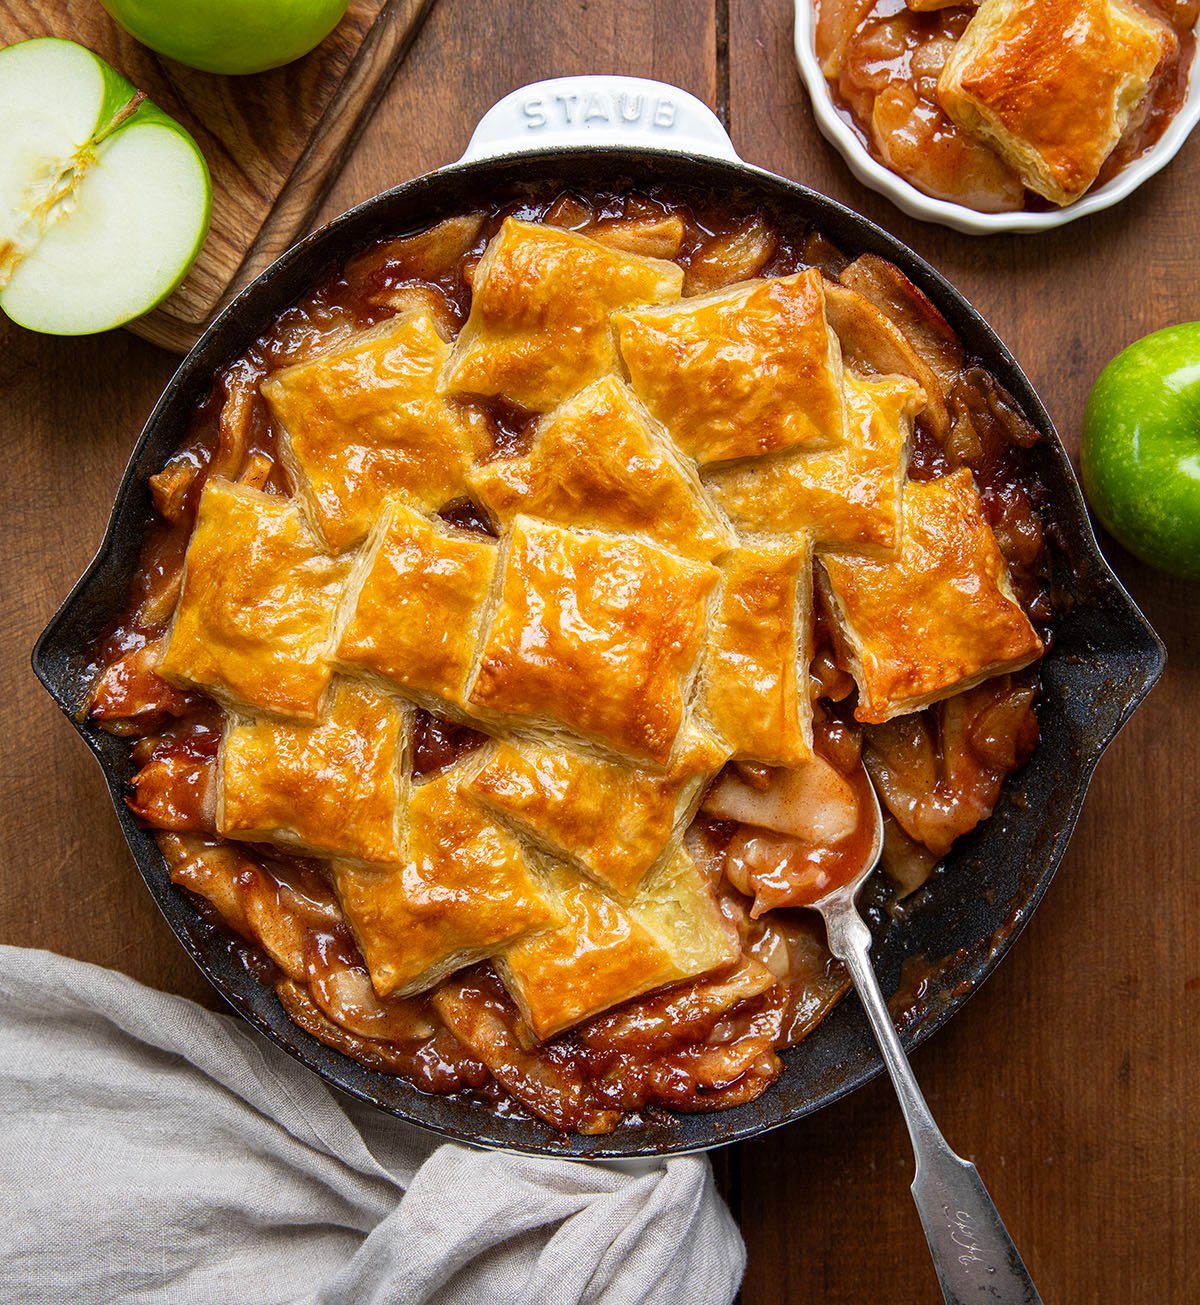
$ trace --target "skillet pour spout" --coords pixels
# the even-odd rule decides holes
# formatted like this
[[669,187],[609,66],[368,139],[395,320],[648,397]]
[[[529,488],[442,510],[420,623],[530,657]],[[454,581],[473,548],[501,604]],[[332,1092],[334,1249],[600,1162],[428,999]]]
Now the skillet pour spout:
[[272,319],[373,241],[415,232],[474,209],[575,190],[616,192],[656,187],[685,203],[713,198],[761,212],[785,232],[821,231],[849,257],[873,253],[895,264],[931,301],[1042,436],[1032,455],[1055,520],[1048,548],[1056,610],[1053,644],[1042,665],[1041,742],[1027,766],[1008,783],[992,818],[955,846],[920,907],[898,922],[876,913],[873,952],[884,991],[895,989],[906,956],[952,957],[936,970],[907,1039],[912,1046],[934,1033],[999,963],[1048,887],[1074,828],[1092,773],[1105,749],[1161,675],[1164,648],[1100,555],[1067,454],[1028,379],[985,321],[937,271],[881,228],[834,201],[738,159],[724,131],[703,104],[673,87],[634,78],[563,78],[516,91],[487,113],[462,160],[372,198],[292,248],[231,302],[185,358],[151,415],[131,455],[100,550],[40,637],[32,655],[35,672],[100,763],[121,827],[141,876],[185,949],[226,1000],[264,1034],[341,1090],[432,1131],[479,1145],[578,1158],[651,1156],[696,1151],[751,1137],[816,1111],[866,1082],[883,1068],[861,1010],[842,1002],[812,1035],[785,1054],[781,1079],[758,1100],[720,1113],[648,1118],[604,1136],[561,1136],[534,1120],[499,1117],[478,1102],[425,1095],[402,1079],[364,1067],[294,1026],[271,991],[248,972],[227,936],[200,916],[186,895],[174,888],[151,831],[140,827],[122,799],[134,769],[128,744],[86,720],[90,650],[123,610],[151,511],[148,481],[183,441],[196,404],[207,394],[213,377],[249,347]]

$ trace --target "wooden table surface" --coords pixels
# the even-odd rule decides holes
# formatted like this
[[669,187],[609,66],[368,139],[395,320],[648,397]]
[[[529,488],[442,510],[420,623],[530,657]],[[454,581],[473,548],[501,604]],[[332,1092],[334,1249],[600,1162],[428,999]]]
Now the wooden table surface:
[[[916,1070],[950,1144],[977,1162],[1047,1302],[1179,1303],[1200,1301],[1200,1264],[1192,1243],[1200,1225],[1200,883],[1194,847],[1200,838],[1200,651],[1196,610],[1200,587],[1160,577],[1108,542],[1110,561],[1169,646],[1167,675],[1102,762],[1071,848],[1047,897],[1008,960],[948,1027],[914,1056]],[[1135,336],[1200,314],[1199,132],[1168,169],[1116,209],[1036,238],[971,238],[913,221],[858,184],[817,133],[791,54],[791,0],[440,0],[325,206],[324,219],[387,186],[457,157],[482,111],[511,88],[546,76],[609,71],[658,78],[687,88],[723,114],[741,156],[845,201],[896,233],[947,275],[987,317],[1031,376],[1071,450],[1076,451],[1084,396],[1102,364]],[[85,340],[40,338],[0,321],[0,431],[12,464],[2,478],[3,682],[8,686],[1,777],[0,941],[51,949],[122,970],[149,984],[219,1004],[155,910],[124,846],[93,761],[32,677],[27,658],[35,637],[97,546],[127,453],[177,360],[123,331]],[[879,1081],[816,1117],[713,1158],[749,1250],[745,1302],[934,1303],[939,1295],[908,1192],[912,1156],[888,1086]]]

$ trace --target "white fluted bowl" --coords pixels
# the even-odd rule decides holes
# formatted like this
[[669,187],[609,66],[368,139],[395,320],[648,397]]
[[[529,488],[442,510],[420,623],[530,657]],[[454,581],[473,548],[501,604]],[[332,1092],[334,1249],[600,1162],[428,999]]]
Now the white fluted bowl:
[[795,0],[795,49],[800,72],[809,93],[817,123],[823,135],[839,150],[853,174],[864,184],[889,198],[897,207],[913,217],[943,225],[968,234],[1029,233],[1048,230],[1110,207],[1121,201],[1168,164],[1178,152],[1200,119],[1200,57],[1194,60],[1189,75],[1189,87],[1183,103],[1157,143],[1108,182],[1092,190],[1068,207],[1045,212],[1018,211],[987,213],[927,195],[873,158],[856,132],[837,109],[815,52],[815,14],[812,0]]

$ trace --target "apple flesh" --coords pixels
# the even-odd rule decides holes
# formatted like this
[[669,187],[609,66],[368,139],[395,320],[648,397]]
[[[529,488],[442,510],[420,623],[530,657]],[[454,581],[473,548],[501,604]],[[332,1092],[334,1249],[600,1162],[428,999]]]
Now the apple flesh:
[[207,234],[212,187],[204,158],[191,136],[103,61],[79,44],[54,38],[39,38],[0,49],[0,309],[21,326],[50,334],[81,335],[106,330],[135,319],[166,297],[182,280]]
[[1159,330],[1131,344],[1104,368],[1086,403],[1081,458],[1085,493],[1094,512],[1111,534],[1136,556],[1155,567],[1186,578],[1200,579],[1200,322],[1190,322]]
[[331,32],[345,13],[349,0],[100,0],[107,12],[135,38],[155,51],[194,69],[223,74],[246,74],[264,71],[291,62],[309,52]]

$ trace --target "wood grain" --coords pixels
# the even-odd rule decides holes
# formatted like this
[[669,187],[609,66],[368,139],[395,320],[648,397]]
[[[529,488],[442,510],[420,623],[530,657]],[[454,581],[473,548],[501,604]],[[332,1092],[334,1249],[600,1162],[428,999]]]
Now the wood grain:
[[180,352],[187,351],[219,307],[301,235],[371,111],[404,56],[432,0],[352,0],[345,16],[323,44],[302,60],[254,77],[222,77],[186,68],[141,46],[112,20],[96,0],[69,0],[51,6],[34,0],[6,0],[0,8],[0,46],[46,34],[70,38],[96,51],[193,133],[209,164],[214,190],[211,227],[202,250],[184,282],[165,303],[129,328],[144,338]]
[[[1196,616],[1200,587],[1157,575],[1104,540],[1118,573],[1169,646],[1166,676],[1102,763],[1071,848],[1046,899],[1006,962],[944,1032],[915,1056],[916,1070],[949,1143],[976,1161],[1047,1302],[1200,1300],[1200,1274],[1183,1233],[1200,1211],[1200,1154],[1195,1127],[1200,1095],[1198,879],[1193,869],[1200,830],[1200,764],[1193,742],[1200,732],[1200,666]],[[1193,238],[1200,140],[1196,135],[1168,169],[1115,209],[1036,237],[972,237],[916,222],[853,179],[839,155],[819,135],[793,61],[790,0],[730,6],[730,112],[734,143],[745,159],[796,178],[866,213],[929,259],[983,312],[1028,372],[1070,450],[1077,451],[1084,399],[1102,364],[1130,340],[1160,326],[1200,316],[1200,256]],[[912,1164],[904,1128],[887,1085],[878,1083],[817,1117],[740,1149],[733,1177],[750,1258],[744,1301],[909,1302],[940,1301],[908,1191]]]
[[[1159,577],[1109,545],[1116,569],[1169,644],[1168,674],[1102,763],[1069,855],[1047,897],[1005,963],[953,1022],[915,1056],[916,1070],[951,1143],[977,1161],[1049,1302],[1187,1305],[1200,1298],[1200,1278],[1190,1243],[1200,1205],[1196,1119],[1200,1113],[1200,878],[1193,869],[1200,832],[1200,661],[1199,588]],[[77,342],[39,338],[0,323],[0,391],[9,464],[0,490],[4,624],[0,637],[0,672],[7,690],[0,770],[0,941],[57,949],[217,1004],[155,911],[122,844],[95,766],[28,671],[28,649],[98,542],[123,461],[172,364],[164,354],[123,333]],[[1108,214],[1035,239],[974,239],[911,222],[857,183],[816,133],[791,56],[787,0],[729,5],[728,105],[735,142],[746,157],[844,199],[896,232],[948,274],[994,323],[1038,386],[1070,447],[1076,446],[1084,395],[1103,362],[1138,333],[1200,314],[1200,255],[1195,242],[1194,198],[1200,185],[1200,138],[1132,200]],[[673,80],[715,105],[724,98],[718,31],[725,5],[703,0],[520,2],[516,0],[453,0],[436,6],[323,206],[321,220],[395,182],[459,156],[477,118],[500,94],[537,77],[610,70]],[[713,1158],[750,1250],[743,1305],[933,1305],[939,1298],[907,1187],[912,1173],[907,1139],[887,1086],[879,1082],[809,1120]]]

